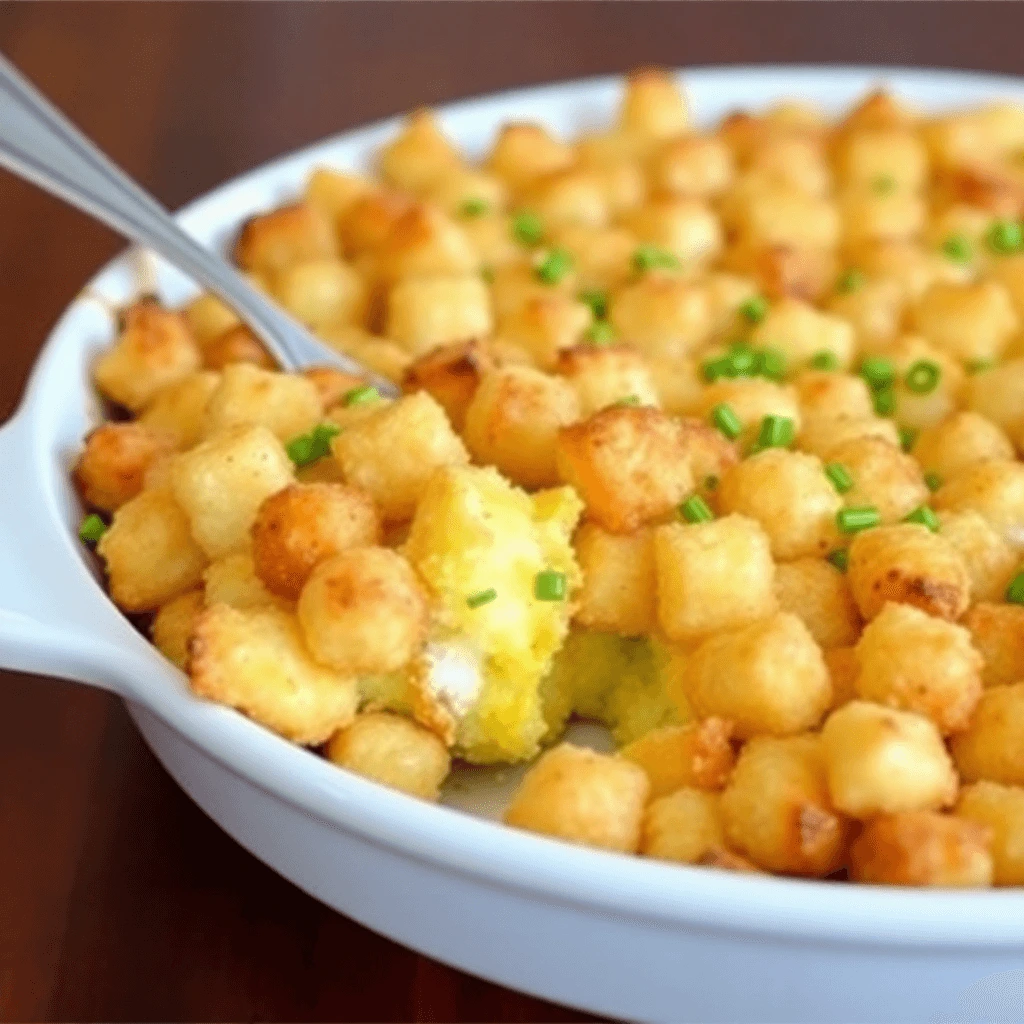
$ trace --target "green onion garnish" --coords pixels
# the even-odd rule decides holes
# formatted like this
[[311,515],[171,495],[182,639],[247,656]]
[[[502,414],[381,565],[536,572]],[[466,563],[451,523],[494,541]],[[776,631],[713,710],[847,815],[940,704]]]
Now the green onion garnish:
[[889,387],[896,380],[896,369],[891,360],[883,357],[868,357],[863,360],[860,367],[860,374],[873,390]]
[[719,483],[719,476],[712,474],[705,477],[704,484],[705,488],[710,491],[714,491],[717,487]]
[[871,183],[872,190],[877,194],[883,196],[892,193],[897,187],[897,181],[892,175],[884,174],[874,178]]
[[941,369],[936,363],[925,360],[920,360],[912,365],[905,376],[906,387],[911,391],[918,394],[927,394],[934,390],[938,384],[941,377]]
[[610,344],[614,342],[616,338],[616,332],[613,326],[607,320],[597,320],[588,327],[584,336],[586,341],[595,345],[601,345]]
[[825,474],[839,494],[845,494],[853,488],[854,484],[852,477],[846,467],[839,463],[832,462],[825,465],[824,470]]
[[1016,575],[1010,583],[1005,593],[1005,598],[1007,602],[1017,604],[1024,604],[1024,571]]
[[557,284],[573,270],[573,256],[567,249],[555,248],[548,252],[535,268],[535,276],[545,284],[553,285]]
[[881,517],[878,509],[873,506],[851,508],[843,509],[838,512],[836,518],[837,524],[840,530],[845,533],[853,533],[880,525]]
[[607,316],[608,306],[608,297],[606,291],[598,289],[588,289],[580,292],[577,299],[589,306],[593,315],[596,320],[601,320]]
[[639,395],[635,394],[630,394],[623,397],[613,404],[620,407],[635,407],[641,405],[641,399]]
[[714,514],[703,498],[698,495],[693,495],[680,504],[678,510],[681,517],[691,524],[702,522],[711,522],[714,518]]
[[1007,220],[1001,220],[993,223],[987,235],[987,241],[990,248],[995,252],[1002,254],[1011,254],[1020,250],[1024,245],[1024,232],[1018,222]]
[[939,474],[933,471],[931,471],[924,474],[924,481],[930,492],[936,492],[942,485],[943,481]]
[[655,269],[677,269],[680,265],[680,260],[671,252],[653,245],[645,244],[638,247],[635,251],[632,258],[632,266],[636,272],[641,273]]
[[831,563],[835,568],[842,572],[846,572],[848,567],[849,554],[847,549],[838,549],[827,555],[827,561]]
[[967,363],[967,369],[970,374],[975,374],[987,371],[994,368],[996,364],[996,360],[989,358],[981,358],[972,360]]
[[882,416],[890,416],[895,412],[896,406],[896,397],[895,390],[891,387],[885,387],[874,392],[872,397],[874,409],[877,415]]
[[93,513],[86,516],[81,523],[79,530],[79,537],[84,543],[91,544],[96,544],[101,538],[107,530],[107,525],[101,517],[97,513]]
[[783,353],[775,349],[766,348],[759,351],[756,358],[755,373],[775,381],[781,381],[785,378],[786,370],[786,360]]
[[348,407],[367,404],[378,401],[381,396],[377,389],[371,385],[363,385],[352,389],[344,394],[342,401],[344,405]]
[[905,427],[900,427],[898,431],[901,449],[905,452],[909,453],[913,447],[917,437],[917,431],[911,428]]
[[795,435],[795,427],[792,418],[774,414],[768,414],[762,421],[757,441],[755,446],[757,450],[774,447],[785,447],[793,442]]
[[737,343],[730,350],[726,357],[729,362],[731,371],[730,376],[745,376],[750,374],[755,368],[759,354],[749,346],[742,343]]
[[837,356],[832,352],[828,350],[822,350],[814,355],[808,364],[811,368],[816,370],[833,372],[839,370],[839,361]]
[[961,235],[954,235],[946,239],[942,245],[942,251],[947,258],[956,263],[965,264],[971,262],[973,255],[972,246],[967,238]]
[[841,293],[851,293],[860,289],[864,284],[866,280],[865,274],[860,270],[856,268],[851,268],[842,275],[837,282],[836,287],[837,291]]
[[907,523],[915,523],[923,525],[933,532],[938,532],[939,528],[939,521],[934,511],[926,505],[921,505],[904,517],[903,521]]
[[497,591],[493,588],[489,588],[468,596],[465,602],[469,608],[475,609],[487,604],[495,600],[497,596]]
[[768,300],[762,296],[758,295],[744,302],[739,308],[739,313],[749,322],[753,324],[761,323],[768,311]]
[[742,431],[742,424],[734,410],[727,403],[720,403],[713,408],[711,418],[712,424],[724,435],[730,440],[735,440]]
[[535,579],[534,594],[537,599],[543,601],[559,601],[565,599],[567,592],[567,582],[565,573],[554,570],[545,570],[538,573]]
[[314,462],[330,454],[330,441],[341,432],[340,426],[332,423],[323,423],[316,426],[310,433],[296,437],[286,446],[287,453],[297,468],[301,468]]
[[489,204],[486,200],[479,198],[468,198],[459,206],[459,212],[463,217],[470,218],[475,218],[486,214],[490,208]]
[[705,378],[709,383],[713,383],[723,377],[730,377],[734,376],[732,359],[727,355],[706,361],[702,365],[702,371]]
[[525,211],[516,215],[512,222],[512,234],[514,239],[524,245],[531,246],[539,244],[543,237],[543,226],[540,217],[534,213]]
[[495,274],[493,268],[486,266],[481,269],[481,276],[485,283],[489,284],[493,284],[495,278]]

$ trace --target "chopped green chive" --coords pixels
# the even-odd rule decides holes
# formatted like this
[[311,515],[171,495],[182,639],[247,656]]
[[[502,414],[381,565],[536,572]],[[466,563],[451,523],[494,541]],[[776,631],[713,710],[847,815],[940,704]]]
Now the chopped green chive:
[[465,602],[469,608],[475,609],[492,602],[497,598],[497,591],[493,588],[489,588],[468,596]]
[[101,538],[107,530],[107,526],[103,519],[97,514],[93,513],[86,516],[81,523],[79,530],[79,537],[84,543],[91,544],[96,544]]
[[717,475],[712,474],[705,477],[704,484],[705,488],[709,491],[714,491],[717,487],[719,483],[719,479]]
[[702,371],[705,378],[709,383],[713,383],[722,377],[730,377],[734,376],[733,369],[733,364],[730,357],[728,355],[705,361],[702,365]]
[[655,269],[675,269],[679,267],[680,263],[679,259],[671,252],[653,245],[646,244],[638,247],[635,251],[632,258],[632,264],[635,271],[641,273]]
[[921,360],[912,364],[905,377],[906,387],[911,391],[918,394],[927,394],[934,390],[938,384],[941,377],[941,369],[936,363],[925,360]]
[[942,251],[947,258],[956,263],[965,264],[971,262],[973,255],[972,247],[968,239],[961,235],[954,235],[946,239],[942,245]]
[[838,512],[836,518],[837,524],[840,530],[845,533],[853,533],[880,525],[881,518],[878,509],[873,506],[865,506],[843,509]]
[[785,378],[786,370],[786,360],[783,353],[775,349],[765,348],[757,353],[755,368],[755,373],[775,381],[781,381]]
[[972,360],[967,363],[967,369],[969,373],[974,374],[984,372],[995,367],[996,363],[995,360],[988,358],[981,358]]
[[837,569],[842,572],[846,572],[848,568],[849,554],[847,549],[838,549],[827,555],[827,560]]
[[896,397],[895,390],[890,386],[876,390],[872,396],[874,409],[877,415],[882,416],[890,416],[895,412],[896,406]]
[[891,360],[883,357],[868,357],[863,360],[860,367],[860,375],[864,378],[871,388],[876,390],[888,387],[893,384],[896,378],[896,369]]
[[742,423],[733,409],[727,403],[720,403],[713,408],[711,416],[712,424],[724,435],[730,440],[735,440],[742,431]]
[[614,403],[616,406],[623,407],[634,407],[642,405],[640,395],[634,394],[625,396]]
[[468,198],[460,205],[459,210],[461,216],[468,218],[475,218],[484,215],[489,211],[490,207],[489,203],[485,199],[478,198]]
[[852,477],[846,467],[839,463],[828,463],[824,468],[824,472],[839,494],[844,494],[853,488],[854,484]]
[[545,284],[553,285],[557,284],[573,270],[573,257],[569,251],[556,247],[548,252],[535,268],[535,276]]
[[294,438],[286,447],[287,454],[297,468],[301,468],[314,462],[330,454],[330,441],[341,432],[340,427],[332,423],[323,423],[316,426],[310,433]]
[[730,350],[726,357],[729,362],[731,371],[730,376],[745,376],[750,374],[755,368],[757,362],[758,354],[754,349],[742,343],[737,343]]
[[914,429],[906,427],[901,427],[898,431],[901,449],[905,452],[909,453],[913,447],[917,437],[917,433]]
[[364,385],[352,389],[343,396],[343,404],[347,407],[368,404],[379,400],[381,396],[377,389],[371,385]]
[[679,513],[686,521],[692,524],[700,522],[711,522],[714,518],[714,514],[703,498],[698,495],[693,495],[680,504]]
[[987,241],[989,246],[994,252],[1002,254],[1011,254],[1020,250],[1024,245],[1024,232],[1018,222],[1006,220],[1001,220],[993,223],[987,235]]
[[753,324],[760,323],[765,317],[768,311],[768,300],[762,296],[758,295],[744,302],[739,308],[739,313],[748,321]]
[[613,326],[607,320],[598,320],[590,325],[587,329],[584,336],[587,342],[596,345],[612,344],[616,339],[616,332]]
[[904,517],[903,521],[907,523],[917,523],[925,526],[932,532],[938,532],[940,524],[935,512],[931,508],[926,505],[920,505]]
[[775,447],[786,447],[793,442],[795,435],[794,421],[790,418],[774,414],[768,414],[762,421],[755,448],[759,450]]
[[493,284],[495,277],[494,269],[490,267],[484,267],[481,271],[481,276],[485,283]]
[[303,467],[315,461],[312,436],[309,434],[298,436],[287,444],[286,451],[289,457],[296,467]]
[[851,268],[842,275],[837,282],[836,287],[837,291],[845,294],[854,292],[860,289],[865,284],[866,278],[864,273],[860,270],[856,268]]
[[545,570],[538,573],[535,579],[534,594],[537,599],[543,601],[559,601],[565,599],[567,592],[567,581],[565,573],[554,570]]
[[526,246],[533,246],[539,244],[543,237],[543,226],[540,217],[534,213],[525,211],[516,215],[512,222],[512,233],[514,240]]
[[936,491],[941,487],[943,482],[942,479],[938,473],[931,471],[924,474],[924,481],[929,490],[934,493]]
[[606,291],[598,289],[588,289],[580,292],[577,299],[589,306],[595,319],[600,320],[607,316],[608,306],[608,297]]
[[872,190],[877,194],[882,196],[890,194],[896,190],[898,184],[896,180],[892,175],[884,174],[874,178],[871,183]]
[[1010,603],[1019,604],[1024,604],[1024,571],[1016,575],[1010,583],[1005,593],[1005,600]]
[[839,361],[837,356],[832,352],[828,350],[822,350],[814,355],[808,364],[811,368],[816,370],[833,372],[839,370]]

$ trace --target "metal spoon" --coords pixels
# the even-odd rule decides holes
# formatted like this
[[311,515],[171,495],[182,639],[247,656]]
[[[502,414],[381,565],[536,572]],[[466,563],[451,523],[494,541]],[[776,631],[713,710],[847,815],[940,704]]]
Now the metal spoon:
[[369,379],[383,395],[396,396],[399,389],[390,381],[316,339],[308,330],[255,289],[243,276],[218,255],[202,247],[176,224],[165,208],[120,169],[43,96],[1,53],[0,56],[0,165],[95,218],[133,242],[154,251],[232,307],[286,370],[326,363]]

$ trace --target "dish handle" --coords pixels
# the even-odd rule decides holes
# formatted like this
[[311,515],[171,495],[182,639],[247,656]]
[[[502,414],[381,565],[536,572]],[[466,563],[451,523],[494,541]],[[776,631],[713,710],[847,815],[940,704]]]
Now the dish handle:
[[20,413],[0,427],[0,668],[58,677],[86,683],[127,695],[112,666],[117,665],[119,646],[107,639],[117,631],[112,611],[90,591],[95,582],[76,565],[68,536],[49,507],[41,478],[47,467],[37,463],[51,455],[36,451],[28,416]]

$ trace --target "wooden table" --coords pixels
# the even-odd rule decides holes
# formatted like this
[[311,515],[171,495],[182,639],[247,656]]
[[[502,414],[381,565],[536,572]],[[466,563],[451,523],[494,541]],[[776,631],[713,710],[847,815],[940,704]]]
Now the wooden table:
[[[618,71],[643,63],[826,61],[958,66],[1021,73],[1024,6],[1016,4],[550,3],[104,4],[0,4],[0,46],[120,163],[171,207],[272,156],[355,124],[409,108],[523,83]],[[118,700],[69,684],[0,672],[0,1018],[7,1020],[585,1020],[582,1015],[495,987],[417,956],[325,909],[244,853],[183,796],[145,748]],[[4,364],[0,379],[0,420],[12,411],[45,332],[85,279],[122,246],[111,233],[20,182],[0,179],[0,302]]]

